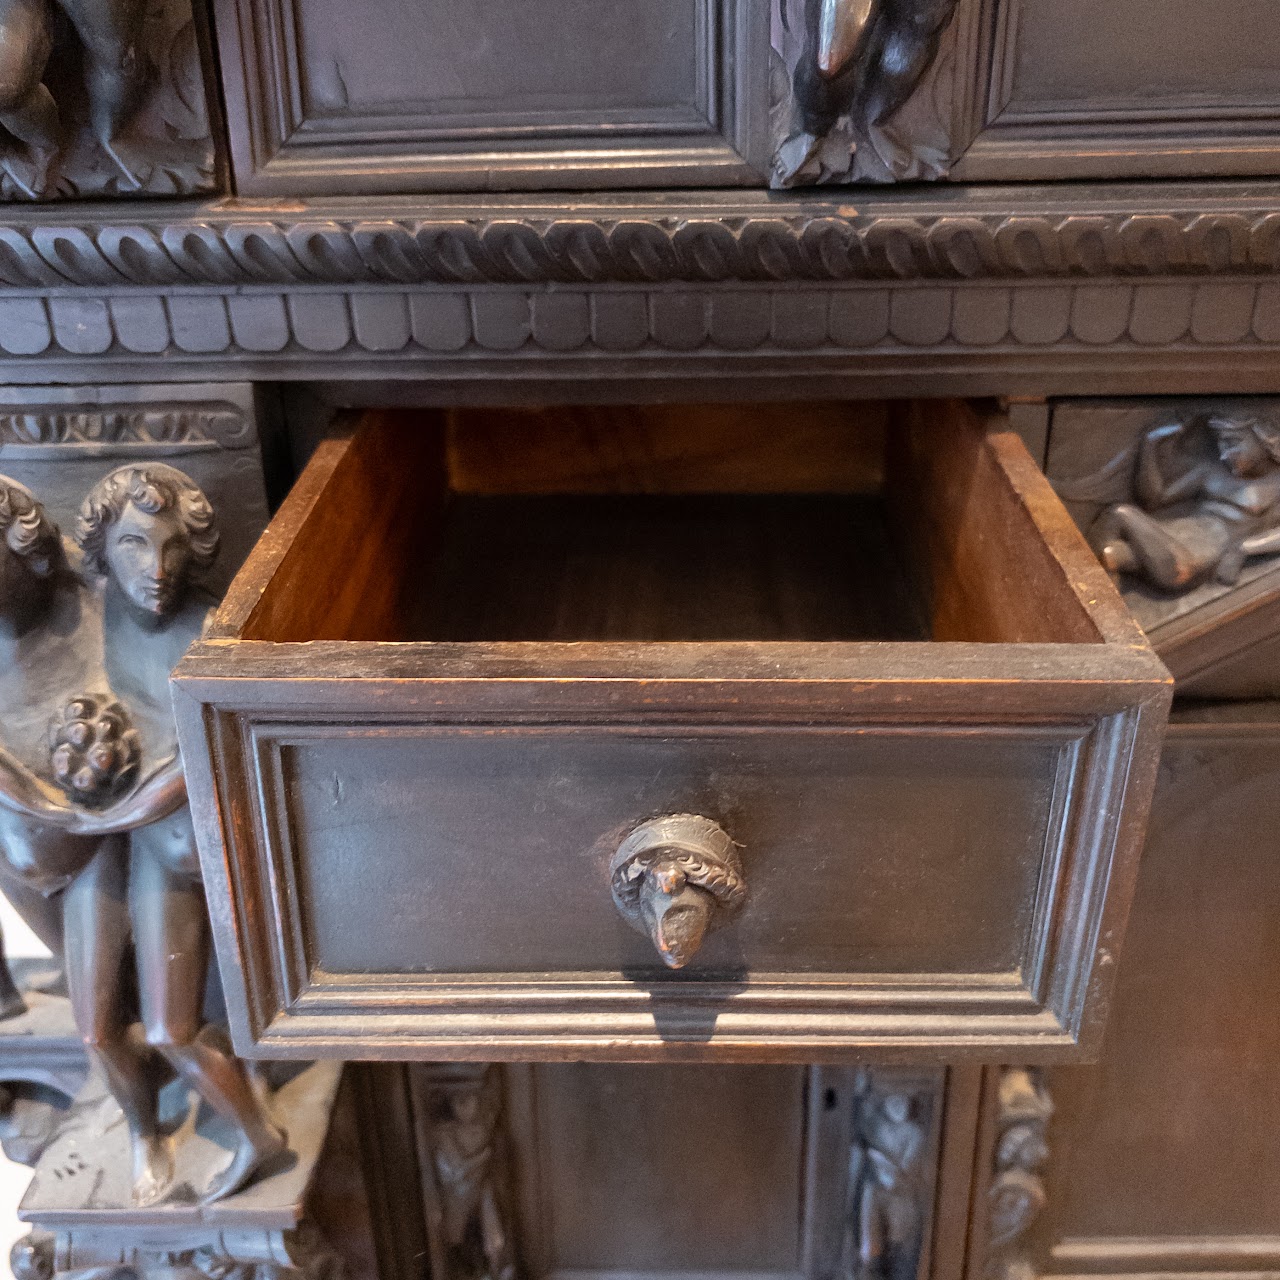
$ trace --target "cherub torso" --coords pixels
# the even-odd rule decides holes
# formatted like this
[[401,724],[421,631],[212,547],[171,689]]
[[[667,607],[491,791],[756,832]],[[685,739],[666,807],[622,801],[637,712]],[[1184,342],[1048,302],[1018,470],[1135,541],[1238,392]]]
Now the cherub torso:
[[141,738],[144,768],[172,756],[177,746],[168,677],[187,648],[201,634],[214,601],[200,592],[191,592],[176,613],[156,626],[148,625],[115,593],[107,592],[104,614],[106,676],[114,696],[125,705]]

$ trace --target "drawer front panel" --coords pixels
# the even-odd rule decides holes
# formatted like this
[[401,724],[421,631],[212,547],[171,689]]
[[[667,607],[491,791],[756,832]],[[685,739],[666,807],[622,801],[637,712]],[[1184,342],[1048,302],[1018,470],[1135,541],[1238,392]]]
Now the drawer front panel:
[[487,0],[448,5],[369,0],[355,7],[331,0],[294,4],[281,0],[219,0],[217,24],[224,60],[233,159],[239,191],[288,195],[680,185],[761,185],[767,156],[768,0],[538,0]]
[[[654,979],[668,976],[648,939],[629,927],[610,898],[609,859],[634,826],[666,812],[711,816],[739,843],[749,897],[740,914],[710,935],[691,964],[671,981],[777,973],[1013,974],[1026,959],[1032,910],[1050,836],[1056,781],[1071,774],[1061,743],[1041,735],[885,734],[815,730],[713,732],[668,736],[660,730],[493,729],[322,736],[279,747],[278,761],[310,967],[333,974],[598,972]],[[369,892],[369,885],[395,886],[389,897]]]

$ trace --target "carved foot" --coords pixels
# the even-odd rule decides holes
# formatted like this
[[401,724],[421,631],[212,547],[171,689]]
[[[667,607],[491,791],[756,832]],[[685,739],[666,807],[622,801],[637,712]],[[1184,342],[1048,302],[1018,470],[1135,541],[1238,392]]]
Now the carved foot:
[[214,1177],[200,1198],[200,1203],[208,1204],[224,1198],[243,1188],[269,1163],[287,1151],[287,1140],[284,1131],[273,1125],[268,1125],[258,1136],[243,1136],[229,1163],[223,1171]]
[[105,153],[122,175],[126,191],[140,191],[149,174],[145,167],[131,162],[117,140],[103,137],[100,142]]
[[48,189],[51,166],[57,154],[53,149],[31,148],[26,159],[12,151],[0,158],[0,167],[21,194],[32,200],[40,199]]
[[45,1231],[35,1230],[15,1241],[10,1252],[10,1265],[14,1280],[50,1280],[54,1272],[54,1237]]
[[146,1207],[161,1202],[171,1189],[174,1173],[174,1158],[170,1139],[160,1136],[145,1138],[133,1137],[132,1142],[132,1200],[139,1207]]

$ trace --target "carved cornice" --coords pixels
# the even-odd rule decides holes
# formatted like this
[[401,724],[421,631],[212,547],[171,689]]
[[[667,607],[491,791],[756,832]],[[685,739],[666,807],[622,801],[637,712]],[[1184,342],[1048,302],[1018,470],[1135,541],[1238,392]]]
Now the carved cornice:
[[26,210],[0,222],[0,288],[41,290],[146,286],[697,283],[706,282],[807,282],[1188,276],[1274,274],[1280,266],[1279,184],[1247,188],[1080,188],[1067,197],[1048,188],[951,188],[912,195],[857,193],[857,202],[761,193],[654,197],[650,202],[597,200],[566,211],[565,201],[497,201],[485,207],[444,197],[427,206],[395,200],[255,206],[228,200],[127,221],[116,212]]

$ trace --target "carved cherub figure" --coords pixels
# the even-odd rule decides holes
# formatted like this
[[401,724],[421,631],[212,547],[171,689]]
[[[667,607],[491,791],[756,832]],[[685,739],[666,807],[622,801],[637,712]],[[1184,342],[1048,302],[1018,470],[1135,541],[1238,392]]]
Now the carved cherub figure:
[[[68,567],[59,530],[30,491],[16,482],[0,476],[0,704],[5,711],[0,744],[0,888],[55,955],[62,951],[62,893],[93,855],[97,840],[69,829],[60,792],[40,782],[36,772],[48,761],[49,711],[65,697],[66,689],[103,684],[100,621],[92,595]],[[15,1012],[20,1006],[6,992],[5,1010]]]
[[1249,558],[1280,552],[1280,428],[1256,418],[1215,416],[1161,425],[1148,431],[1139,443],[1134,486],[1138,503],[1122,502],[1104,508],[1090,531],[1090,542],[1110,573],[1132,575],[1165,592],[1182,592],[1212,578],[1228,584],[1236,581]]
[[[14,753],[0,750],[0,816],[9,811],[28,836],[29,858],[41,888],[61,900],[65,965],[76,1022],[124,1113],[132,1138],[134,1199],[142,1205],[163,1199],[172,1184],[173,1154],[159,1124],[157,1053],[216,1111],[230,1121],[238,1137],[229,1161],[199,1194],[209,1201],[237,1190],[286,1145],[284,1135],[270,1118],[222,1030],[203,1021],[203,1006],[210,961],[210,929],[167,686],[168,674],[190,642],[200,634],[213,601],[196,586],[196,577],[215,557],[219,539],[211,506],[194,482],[170,466],[154,463],[118,468],[97,484],[82,505],[76,534],[87,569],[103,579],[96,614],[76,595],[82,621],[72,630],[80,663],[66,663],[43,705],[63,706],[67,689],[83,688],[85,636],[93,638],[102,680],[129,716],[114,729],[121,740],[136,730],[144,749],[139,782],[116,798],[109,793],[135,773],[117,768],[107,796],[93,794],[94,808],[73,802]],[[60,743],[57,732],[43,747],[55,774]],[[56,836],[67,843],[66,875],[54,857]],[[76,695],[75,706],[101,711],[102,699]],[[130,1035],[135,1016],[141,1016],[145,1044]],[[15,665],[30,668],[30,653]],[[131,957],[135,982],[125,975]]]
[[515,1273],[514,1258],[495,1183],[496,1150],[501,1110],[499,1078],[490,1066],[459,1069],[455,1078],[439,1084],[436,1094],[438,1110],[432,1129],[432,1161],[438,1196],[443,1241],[457,1264],[450,1273],[479,1280],[513,1280]]
[[[222,1030],[204,1022],[202,1008],[211,955],[211,936],[192,824],[185,797],[168,692],[168,675],[190,643],[200,635],[214,602],[194,581],[217,555],[218,535],[213,510],[203,492],[184,474],[164,464],[152,463],[118,468],[96,485],[82,504],[76,534],[88,570],[105,577],[103,607],[107,674],[110,686],[132,712],[142,738],[170,762],[163,769],[169,788],[155,788],[154,804],[130,829],[128,857],[94,861],[97,890],[82,925],[94,939],[102,975],[120,972],[130,925],[140,1011],[146,1039],[209,1105],[233,1124],[239,1136],[231,1160],[204,1191],[203,1199],[214,1200],[243,1186],[263,1164],[285,1149],[285,1137],[266,1112]],[[129,1039],[126,994],[118,985],[110,998],[96,1001],[91,1034],[99,1049],[110,1043],[113,1089],[128,1119],[138,1155],[137,1195],[140,1200],[160,1199],[167,1191],[173,1162],[159,1134],[154,1076]],[[128,901],[128,919],[121,918],[121,902]]]

